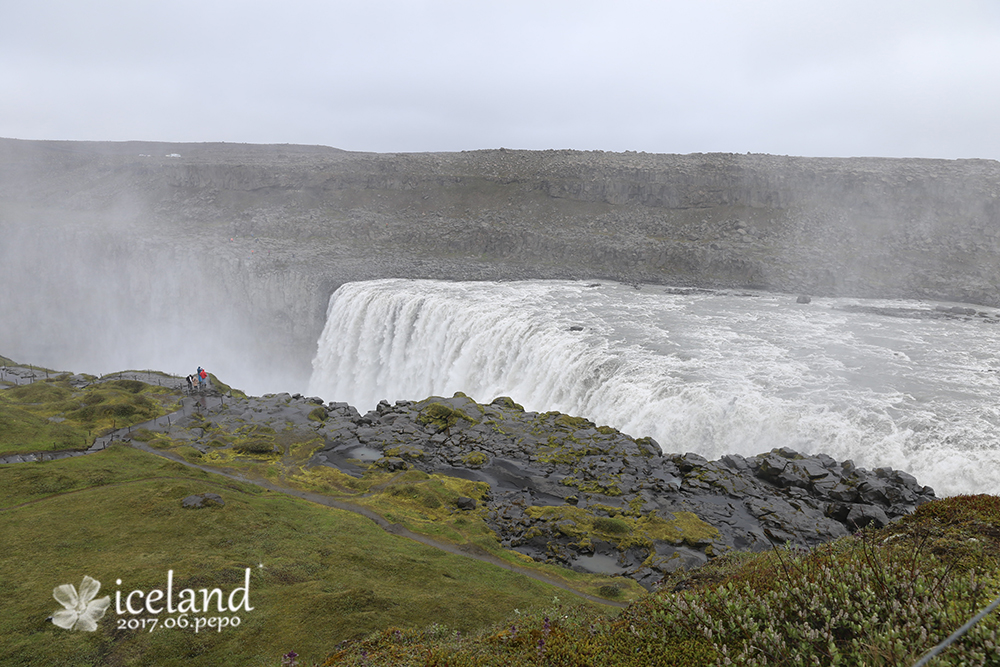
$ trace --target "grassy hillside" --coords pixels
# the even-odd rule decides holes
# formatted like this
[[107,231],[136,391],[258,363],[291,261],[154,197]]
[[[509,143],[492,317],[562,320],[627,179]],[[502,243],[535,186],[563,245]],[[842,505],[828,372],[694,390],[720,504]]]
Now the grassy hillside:
[[[808,551],[785,546],[762,554],[730,553],[691,573],[677,572],[651,594],[641,594],[634,582],[577,573],[541,563],[525,570],[524,557],[502,549],[478,510],[454,511],[456,496],[482,497],[481,483],[416,471],[388,472],[373,466],[360,478],[306,463],[319,444],[314,432],[292,423],[283,431],[249,423],[230,428],[209,424],[196,412],[169,432],[131,428],[132,445],[116,444],[98,453],[58,460],[0,465],[0,601],[0,665],[458,665],[891,665],[907,667],[1000,594],[1000,496],[957,497],[925,504],[913,515],[878,531],[866,531]],[[86,386],[65,374],[0,390],[0,441],[23,452],[51,448],[56,427],[70,429],[71,440],[160,415],[174,407],[181,394],[168,386],[115,377]],[[52,589],[69,583],[80,590],[85,575],[102,583],[97,598],[110,595],[110,606],[92,633],[56,627],[49,618],[62,607]],[[165,591],[170,576],[175,600],[220,589],[219,599],[244,589],[244,608],[206,611],[119,610],[133,592]],[[1000,665],[1000,613],[994,612],[931,665]],[[524,574],[524,570],[578,591],[632,602],[623,612],[595,604]],[[218,493],[224,502],[193,510],[181,505],[186,496]],[[363,515],[328,506],[340,504],[394,523],[386,529]],[[194,431],[216,443],[200,450],[191,445]],[[391,533],[408,530],[432,542],[426,545]],[[448,552],[485,556],[491,563]],[[223,616],[231,627],[215,628]]]
[[[387,626],[421,628],[433,623],[466,633],[505,617],[515,609],[545,607],[557,596],[572,598],[559,589],[506,570],[387,534],[366,518],[219,477],[117,444],[97,454],[58,461],[0,466],[0,532],[4,537],[4,554],[0,564],[0,592],[6,612],[0,616],[0,665],[189,665],[268,665],[290,649],[319,660],[341,640],[359,637]],[[168,569],[174,572],[174,590],[222,587],[224,594],[241,585],[246,567],[251,568],[250,598],[253,611],[241,611],[241,626],[217,632],[156,628],[151,631],[122,629],[114,605],[114,594],[165,587]],[[52,596],[52,588],[69,582],[78,587],[85,574],[103,583],[99,596],[112,595],[112,605],[94,633],[63,630],[45,619],[61,607]],[[205,491],[221,494],[226,505],[187,510],[180,505],[183,497]]]
[[[510,665],[593,666],[804,665],[911,666],[926,652],[1000,595],[1000,497],[983,495],[948,499],[926,504],[913,515],[881,530],[865,532],[805,552],[781,548],[761,554],[733,553],[691,573],[680,574],[657,591],[615,617],[580,609],[551,609],[524,615],[515,614],[473,637],[428,637],[424,634],[384,630],[343,648],[324,665]],[[1000,665],[1000,612],[995,611],[929,665]]]
[[[339,642],[356,639],[389,626],[434,633],[472,633],[516,611],[547,608],[560,596],[570,606],[598,607],[557,587],[522,574],[524,557],[505,554],[507,565],[492,564],[392,534],[362,515],[325,506],[348,497],[452,550],[502,553],[491,533],[476,516],[462,517],[443,506],[459,494],[478,494],[472,482],[410,472],[396,477],[375,469],[360,479],[327,470],[312,472],[301,466],[315,436],[295,430],[267,435],[282,447],[283,456],[253,454],[212,460],[169,437],[132,426],[177,408],[181,394],[177,380],[98,379],[50,372],[47,379],[7,381],[0,395],[0,454],[84,447],[100,433],[125,428],[146,451],[120,443],[94,454],[57,460],[0,465],[0,534],[5,549],[0,564],[0,595],[6,611],[0,618],[0,665],[222,665],[272,665],[290,650],[322,662]],[[164,627],[166,622],[181,623],[179,614],[117,611],[132,591],[166,590],[171,570],[175,597],[185,589],[230,592],[243,587],[248,567],[250,609],[236,613],[189,614],[185,627]],[[61,607],[52,590],[68,583],[80,589],[84,575],[102,583],[96,598],[111,595],[111,604],[93,633],[62,629],[48,620]],[[629,599],[641,590],[631,582],[609,585],[609,578],[575,573],[540,564],[534,570],[569,587],[598,592],[603,584],[615,598]],[[192,510],[181,506],[184,497],[208,492],[219,494],[225,503]],[[210,632],[193,628],[196,621],[239,615],[239,626]],[[202,470],[162,456],[171,454],[208,466]],[[242,476],[240,482],[214,471]],[[292,496],[308,494],[316,503]]]
[[112,379],[83,387],[77,385],[98,379],[91,376],[74,376],[39,370],[50,376],[47,380],[26,384],[0,383],[0,421],[0,456],[47,450],[86,449],[96,436],[116,428],[122,428],[164,415],[176,409],[181,393],[179,389],[156,384],[157,373],[143,373],[150,381],[144,382],[132,379]]

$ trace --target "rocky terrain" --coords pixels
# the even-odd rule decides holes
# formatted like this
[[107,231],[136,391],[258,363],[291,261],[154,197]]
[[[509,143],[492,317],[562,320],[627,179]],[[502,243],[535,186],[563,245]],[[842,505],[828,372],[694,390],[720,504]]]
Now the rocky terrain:
[[526,412],[506,396],[482,406],[463,395],[447,398],[433,397],[417,402],[382,403],[364,416],[342,402],[329,404],[321,431],[327,444],[312,460],[358,474],[358,462],[393,470],[410,467],[489,483],[487,522],[505,546],[536,558],[588,571],[625,574],[648,586],[676,568],[691,569],[730,549],[761,551],[786,542],[808,547],[848,534],[873,522],[877,528],[935,498],[934,492],[907,473],[888,469],[865,471],[849,461],[838,462],[825,455],[805,456],[785,448],[748,458],[732,454],[711,462],[696,454],[664,454],[651,438],[634,439],[616,430],[564,414]]
[[[308,443],[311,453],[303,468],[331,467],[357,479],[371,469],[393,472],[413,470],[487,483],[489,490],[479,498],[458,497],[452,510],[481,515],[502,546],[539,560],[589,572],[630,576],[648,588],[676,569],[693,569],[730,550],[760,551],[787,544],[810,547],[848,534],[870,524],[878,528],[934,499],[934,492],[905,472],[886,469],[868,471],[823,455],[806,456],[783,448],[748,458],[732,455],[711,462],[695,454],[664,454],[651,438],[633,438],[614,429],[560,413],[529,413],[505,396],[483,405],[461,395],[380,404],[364,416],[350,405],[297,395],[274,394],[261,397],[223,396],[213,391],[197,394],[199,404],[166,418],[101,436],[89,450],[99,451],[115,440],[149,440],[138,432],[159,432],[224,471],[231,456],[269,459],[292,442]],[[30,455],[0,460],[7,463],[36,459]]]
[[[253,359],[262,373],[305,378],[331,292],[345,281],[385,277],[464,279],[595,278],[706,287],[751,287],[802,294],[901,297],[1000,305],[995,267],[1000,256],[1000,164],[987,160],[834,159],[722,154],[664,155],[602,152],[489,150],[443,154],[366,154],[321,147],[280,145],[41,142],[0,139],[0,275],[8,288],[0,298],[12,354],[46,360],[55,349],[71,351],[84,364],[117,344],[111,331],[128,327],[134,345],[161,348],[179,322],[192,317]],[[60,326],[67,313],[78,321],[101,324],[100,335],[74,336]],[[50,304],[53,315],[39,313],[38,303]]]

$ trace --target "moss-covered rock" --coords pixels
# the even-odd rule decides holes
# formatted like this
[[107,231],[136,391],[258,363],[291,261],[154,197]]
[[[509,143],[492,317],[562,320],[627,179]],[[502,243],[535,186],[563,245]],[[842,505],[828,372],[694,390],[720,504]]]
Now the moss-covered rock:
[[423,407],[419,413],[418,420],[421,424],[428,425],[432,425],[439,430],[446,430],[455,426],[460,419],[472,423],[477,423],[477,421],[460,410],[455,409],[443,403],[437,402],[432,402]]
[[517,403],[511,398],[506,396],[501,396],[494,399],[490,404],[496,406],[519,412],[524,412],[524,407]]
[[325,422],[328,417],[328,411],[322,406],[318,406],[309,412],[307,416],[308,419],[313,421],[320,422]]
[[487,455],[480,451],[473,451],[462,455],[462,461],[467,467],[474,468],[478,468],[486,464],[489,460]]

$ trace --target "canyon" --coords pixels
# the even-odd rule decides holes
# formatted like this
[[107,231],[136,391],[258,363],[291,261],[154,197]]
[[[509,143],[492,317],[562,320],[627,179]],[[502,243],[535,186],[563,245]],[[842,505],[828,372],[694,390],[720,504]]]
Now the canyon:
[[100,372],[103,364],[177,369],[176,359],[216,359],[214,371],[253,391],[305,388],[331,293],[344,282],[389,277],[470,280],[574,279],[693,287],[756,289],[805,295],[904,298],[1000,306],[997,269],[1000,252],[1000,163],[989,160],[825,158],[722,154],[681,155],[496,149],[456,153],[359,154],[321,146],[0,140],[0,311],[5,355]]

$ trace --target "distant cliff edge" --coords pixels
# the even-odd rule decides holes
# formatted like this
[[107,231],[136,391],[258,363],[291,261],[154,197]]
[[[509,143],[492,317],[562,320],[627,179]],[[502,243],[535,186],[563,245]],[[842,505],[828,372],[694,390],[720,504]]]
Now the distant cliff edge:
[[1000,165],[997,161],[860,158],[843,159],[721,154],[670,155],[604,152],[491,150],[456,153],[380,154],[347,152],[327,147],[280,145],[65,142],[0,139],[0,275],[11,288],[0,300],[8,322],[31,315],[36,325],[11,324],[16,354],[38,357],[41,347],[67,345],[67,340],[38,341],[37,322],[60,323],[67,314],[114,329],[144,322],[143,340],[151,346],[186,314],[266,355],[274,368],[305,375],[332,290],[345,281],[386,277],[465,279],[594,278],[691,286],[756,288],[822,296],[917,298],[1000,306]]

